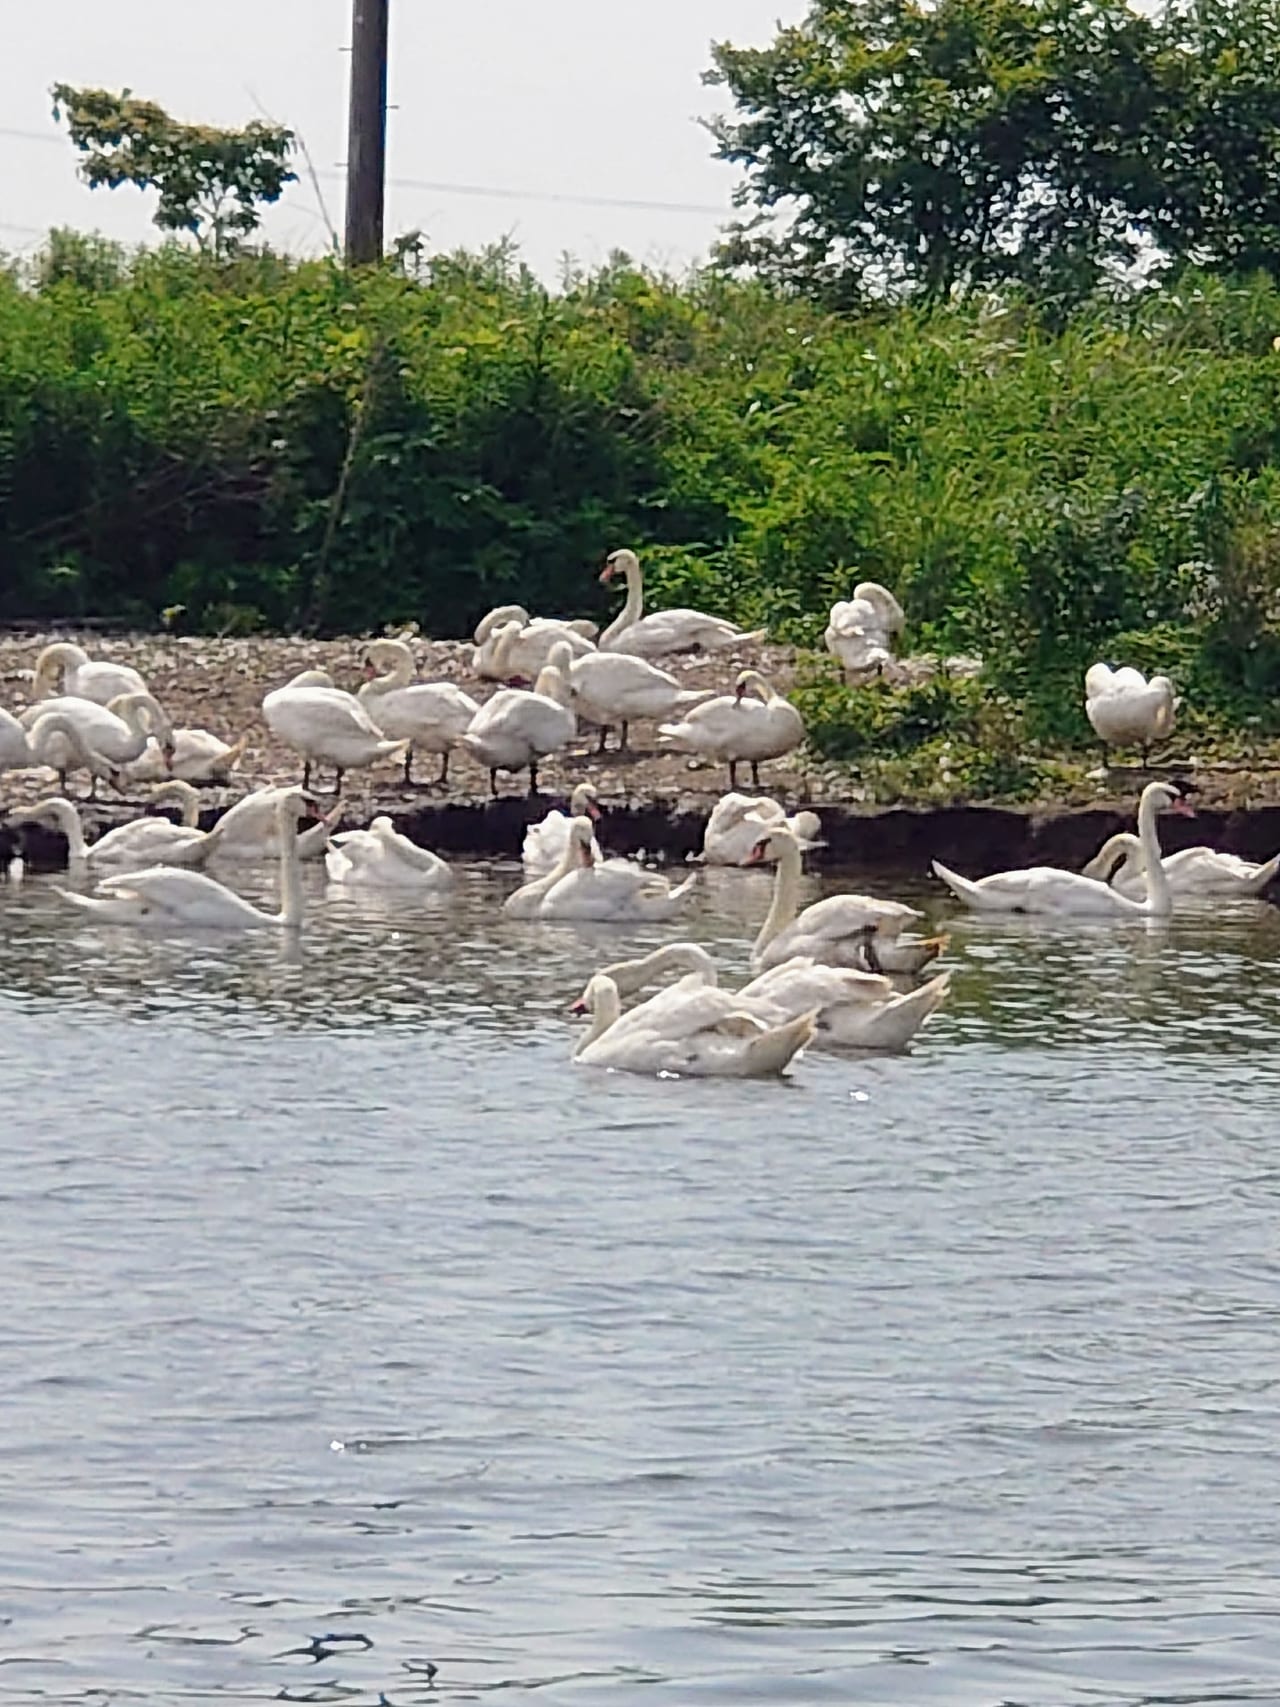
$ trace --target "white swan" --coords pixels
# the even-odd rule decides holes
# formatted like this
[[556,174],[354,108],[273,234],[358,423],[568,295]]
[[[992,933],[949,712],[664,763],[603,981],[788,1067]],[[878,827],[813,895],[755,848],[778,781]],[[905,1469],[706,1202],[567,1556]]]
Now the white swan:
[[864,677],[883,668],[892,658],[891,641],[904,625],[905,617],[899,602],[887,588],[871,581],[856,585],[851,600],[838,602],[832,607],[824,639],[827,650],[838,659],[847,676]]
[[[737,764],[749,761],[754,785],[759,785],[758,763],[784,756],[802,745],[805,732],[801,713],[773,688],[760,672],[749,668],[737,675],[734,694],[715,697],[691,709],[680,723],[660,725],[659,745],[690,753],[697,753],[729,765],[730,790],[735,789]],[[753,688],[759,697],[750,697]]]
[[1085,674],[1085,714],[1104,747],[1137,745],[1141,749],[1144,760],[1151,745],[1168,737],[1174,729],[1176,706],[1173,684],[1167,676],[1157,675],[1148,680],[1136,669],[1127,666],[1114,671],[1105,664],[1097,662]]
[[170,777],[191,783],[228,783],[248,748],[249,736],[244,734],[235,744],[228,744],[210,731],[200,728],[179,728],[172,731],[173,754],[171,762],[167,764],[161,744],[152,736],[141,756],[126,767],[126,776],[133,781],[160,781]]
[[901,903],[853,894],[832,895],[799,911],[797,893],[802,866],[802,853],[794,835],[784,825],[768,829],[754,847],[748,863],[776,862],[775,885],[770,909],[753,946],[751,966],[761,972],[795,958],[808,958],[827,965],[877,971],[916,971],[945,947],[947,939],[900,939],[900,934],[910,922],[922,916],[918,910]]
[[1175,785],[1154,781],[1143,789],[1138,808],[1138,827],[1146,868],[1146,892],[1143,899],[1132,899],[1094,878],[1053,867],[1036,867],[993,874],[976,881],[965,879],[934,860],[933,871],[972,910],[1065,916],[1105,917],[1166,916],[1173,910],[1170,886],[1161,858],[1157,830],[1157,814],[1164,809],[1183,816],[1194,816],[1191,806]]
[[[1260,894],[1280,874],[1280,852],[1264,863],[1251,862],[1233,854],[1196,846],[1162,857],[1162,865],[1173,897],[1251,898]],[[1146,895],[1145,860],[1139,838],[1127,832],[1111,836],[1083,869],[1082,875],[1108,883],[1120,893],[1139,899]]]
[[697,875],[674,887],[667,879],[653,872],[621,860],[598,863],[593,853],[594,829],[590,818],[576,817],[570,820],[565,848],[559,863],[550,873],[517,889],[502,905],[509,916],[605,922],[625,922],[670,919],[690,895]]
[[410,646],[398,639],[377,639],[367,646],[363,665],[368,678],[359,689],[357,697],[386,737],[407,739],[412,743],[405,755],[405,782],[411,784],[413,755],[419,751],[438,755],[443,759],[436,786],[447,783],[449,757],[480,708],[478,702],[452,682],[413,682],[414,659]]
[[[115,696],[105,707],[89,699],[64,696],[39,701],[20,714],[19,720],[29,731],[40,718],[50,715],[69,718],[77,727],[85,747],[92,755],[116,768],[137,759],[145,749],[150,736],[154,734],[166,756],[171,752],[172,731],[169,719],[152,695],[144,691]],[[89,768],[93,782],[90,798],[105,767],[77,756],[77,763],[59,765],[61,773],[80,768]]]
[[198,828],[198,798],[190,785],[180,780],[164,783],[153,792],[155,802],[177,799],[182,807],[182,822],[178,824],[163,816],[148,816],[114,827],[92,844],[86,842],[79,814],[72,801],[54,796],[10,813],[14,822],[36,822],[62,833],[68,842],[68,862],[71,867],[93,871],[154,865],[186,865],[200,863],[208,854],[208,836]]
[[[598,822],[600,815],[596,802],[598,797],[596,788],[587,781],[575,786],[571,795],[567,813],[557,808],[551,809],[542,820],[527,827],[522,846],[522,863],[526,880],[533,880],[546,875],[559,865],[569,840],[569,825],[572,818],[584,816]],[[603,859],[598,842],[592,841],[593,858]]]
[[[209,835],[211,855],[219,860],[256,861],[279,856],[278,808],[281,801],[296,791],[286,785],[262,788],[243,797],[220,815]],[[339,801],[311,827],[295,834],[299,859],[314,859],[323,856],[330,844],[330,834],[341,818],[343,807]]]
[[368,829],[342,832],[332,837],[332,844],[325,856],[330,881],[352,888],[407,888],[422,892],[443,890],[453,882],[453,874],[446,861],[396,830],[390,816],[380,815],[374,818]]
[[497,771],[529,768],[531,796],[537,793],[537,763],[542,757],[565,748],[576,736],[576,716],[568,704],[567,672],[573,653],[563,640],[552,648],[550,660],[540,672],[532,690],[503,688],[482,705],[461,740],[468,750],[489,769],[492,794],[497,794]]
[[639,1073],[704,1077],[764,1077],[779,1074],[814,1037],[815,1015],[807,1014],[771,1028],[745,1010],[725,1010],[724,993],[708,988],[696,993],[714,1013],[706,1026],[683,1026],[672,1036],[668,1014],[644,1004],[622,1017],[618,989],[608,977],[599,973],[589,981],[583,1002],[592,1015],[592,1025],[574,1049],[573,1059],[578,1064]]
[[300,928],[303,920],[303,901],[297,845],[297,823],[312,808],[302,790],[287,790],[277,805],[277,836],[280,848],[280,911],[266,913],[215,880],[198,872],[157,865],[142,871],[118,874],[100,881],[98,895],[85,896],[59,888],[57,892],[76,906],[109,923],[169,925],[200,929],[238,930],[273,927]]
[[[916,989],[899,995],[889,979],[857,970],[823,965],[809,959],[793,959],[763,973],[734,994],[733,1001],[771,1025],[811,1012],[816,1013],[817,1036],[844,1046],[884,1050],[902,1049],[941,1004],[949,991],[950,973],[943,973]],[[639,991],[670,970],[679,970],[715,987],[718,973],[710,955],[696,943],[669,944],[639,959],[620,962],[602,969],[623,996]]]
[[34,672],[33,698],[37,700],[51,696],[56,692],[61,677],[61,696],[82,698],[105,706],[120,695],[149,693],[148,684],[138,672],[130,667],[103,661],[91,661],[86,651],[77,644],[58,642],[45,647],[38,656]]
[[729,791],[716,803],[706,825],[701,854],[695,857],[708,864],[725,865],[745,865],[757,842],[767,830],[781,824],[790,829],[802,852],[820,843],[821,823],[816,812],[802,811],[789,818],[780,803],[769,797],[751,796]]
[[302,789],[309,789],[312,765],[331,764],[336,770],[335,793],[339,793],[346,770],[369,767],[382,759],[402,758],[409,749],[408,741],[387,739],[355,696],[335,687],[325,671],[304,671],[283,686],[266,694],[261,705],[268,728],[282,742],[304,757]]
[[489,613],[476,630],[477,643],[472,662],[474,672],[481,678],[506,682],[533,681],[550,660],[552,648],[558,644],[567,645],[574,658],[594,653],[595,624],[544,618],[531,619],[521,606],[506,606]]
[[714,651],[759,642],[765,638],[766,629],[744,632],[727,620],[690,609],[675,609],[643,615],[643,575],[637,555],[627,548],[611,552],[598,579],[608,585],[619,571],[625,576],[627,591],[623,609],[599,637],[598,650],[628,653],[651,658],[683,652]]
[[74,769],[87,769],[95,779],[100,776],[119,786],[123,773],[87,745],[80,727],[73,719],[54,712],[42,713],[28,727],[7,711],[0,709],[0,771],[46,766],[58,772],[60,787],[65,794],[67,773]]
[[619,750],[627,750],[629,722],[638,720],[663,718],[706,699],[710,690],[684,690],[676,678],[639,656],[615,651],[593,651],[575,660],[569,672],[569,686],[576,711],[588,721],[600,726],[599,752],[605,752],[608,727],[620,725]]

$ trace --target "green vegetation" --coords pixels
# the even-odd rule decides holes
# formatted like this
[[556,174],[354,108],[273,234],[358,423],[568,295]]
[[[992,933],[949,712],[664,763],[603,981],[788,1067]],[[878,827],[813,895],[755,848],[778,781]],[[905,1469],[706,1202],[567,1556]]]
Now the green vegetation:
[[327,261],[296,265],[265,253],[219,262],[175,247],[126,258],[106,243],[58,234],[32,275],[0,274],[0,617],[109,615],[216,630],[309,623],[333,631],[415,619],[437,636],[465,633],[484,609],[517,596],[534,609],[608,610],[594,573],[605,550],[627,541],[643,550],[656,602],[696,603],[798,642],[820,644],[829,604],[865,576],[894,587],[910,616],[909,649],[976,652],[988,660],[983,682],[848,693],[818,664],[800,694],[819,751],[845,760],[957,741],[987,769],[972,785],[1017,793],[1026,743],[1082,740],[1081,673],[1099,655],[1168,671],[1199,716],[1276,728],[1280,670],[1280,293],[1263,277],[1239,284],[1196,273],[1127,303],[1083,309],[1054,331],[1018,302],[909,306],[840,317],[758,286],[705,275],[677,285],[619,264],[550,296],[504,251],[350,274]]

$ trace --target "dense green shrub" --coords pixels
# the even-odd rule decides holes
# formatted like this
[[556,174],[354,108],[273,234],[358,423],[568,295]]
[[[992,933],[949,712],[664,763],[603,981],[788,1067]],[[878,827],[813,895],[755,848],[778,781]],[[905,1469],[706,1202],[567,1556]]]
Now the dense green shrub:
[[[489,605],[517,596],[534,609],[605,613],[613,604],[594,576],[603,553],[624,541],[643,550],[656,602],[694,602],[803,643],[819,640],[829,605],[862,577],[886,581],[904,600],[913,648],[978,651],[988,660],[984,690],[1017,707],[1025,740],[1080,736],[1080,674],[1097,656],[1166,668],[1186,695],[1218,715],[1275,717],[1280,688],[1280,299],[1270,283],[1194,277],[1127,302],[1099,305],[1052,332],[1016,300],[834,317],[759,287],[703,276],[677,284],[619,263],[550,295],[505,251],[361,273],[259,253],[218,264],[172,247],[132,256],[62,234],[36,268],[0,273],[0,617],[99,614],[200,626],[362,628],[413,619],[434,635],[462,634]],[[845,700],[848,733],[818,739],[854,750],[870,716]],[[892,714],[928,740],[928,698]]]

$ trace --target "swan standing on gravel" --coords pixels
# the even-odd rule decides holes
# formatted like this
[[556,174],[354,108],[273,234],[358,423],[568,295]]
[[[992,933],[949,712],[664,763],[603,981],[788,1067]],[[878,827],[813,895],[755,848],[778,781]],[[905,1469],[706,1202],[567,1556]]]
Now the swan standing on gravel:
[[[797,749],[804,741],[804,722],[798,710],[773,688],[759,671],[747,668],[737,676],[733,695],[717,696],[691,709],[680,723],[660,725],[659,745],[702,755],[729,766],[730,791],[736,789],[736,771],[738,763],[750,762],[753,784],[759,786],[758,763],[779,758]],[[753,689],[760,697],[749,697]]]
[[802,865],[802,853],[794,835],[784,825],[768,829],[753,849],[748,863],[776,862],[775,885],[770,909],[753,947],[751,959],[752,970],[764,971],[797,957],[829,965],[876,971],[916,972],[946,946],[947,938],[903,939],[899,933],[921,913],[905,904],[853,894],[839,894],[820,900],[798,912],[798,888]]
[[334,793],[339,795],[346,770],[368,767],[382,759],[401,758],[408,752],[409,742],[386,739],[357,697],[334,687],[331,678],[324,671],[305,671],[283,686],[268,693],[262,701],[263,716],[272,734],[304,758],[302,789],[309,790],[312,767],[324,763],[334,765],[336,774]]
[[92,844],[86,842],[79,814],[72,801],[55,796],[13,811],[9,816],[16,823],[34,822],[62,833],[68,842],[68,864],[75,869],[97,870],[144,867],[150,865],[188,865],[201,863],[209,851],[208,836],[198,828],[198,798],[190,785],[179,779],[162,784],[151,796],[157,802],[177,799],[182,805],[182,822],[178,824],[163,816],[148,816],[114,827]]
[[[279,856],[278,806],[295,791],[286,785],[259,789],[237,801],[220,816],[210,832],[211,853],[220,860],[255,861]],[[295,834],[299,859],[314,859],[323,856],[330,844],[330,833],[340,820],[343,808],[339,801],[317,823]]]
[[569,673],[569,686],[575,708],[582,717],[601,728],[597,753],[605,752],[608,728],[620,724],[619,751],[627,750],[629,722],[640,720],[655,720],[671,716],[681,708],[707,699],[709,690],[684,690],[676,678],[639,656],[620,652],[594,651],[576,659]]
[[100,775],[117,787],[122,779],[121,771],[97,754],[87,745],[80,727],[73,719],[55,712],[43,712],[28,727],[7,711],[0,709],[0,770],[46,767],[57,771],[60,788],[65,796],[67,773],[74,769],[87,769],[95,779]]
[[[1264,863],[1253,863],[1233,854],[1197,846],[1162,857],[1162,865],[1172,896],[1176,899],[1213,898],[1217,899],[1257,897],[1280,873],[1280,852]],[[1146,895],[1145,860],[1139,838],[1129,832],[1111,836],[1083,870],[1082,875],[1105,882],[1123,894],[1139,900]]]
[[730,792],[721,797],[713,809],[705,829],[702,852],[695,857],[708,865],[745,865],[759,839],[771,828],[783,825],[791,831],[802,852],[820,844],[821,821],[813,811],[802,811],[789,818],[780,802],[769,797],[751,796]]
[[280,911],[266,913],[220,883],[198,872],[161,866],[102,879],[97,896],[86,896],[58,888],[63,898],[105,922],[135,925],[179,926],[198,929],[239,930],[276,927],[299,929],[303,920],[303,901],[297,845],[297,824],[313,807],[301,789],[286,790],[277,805],[277,837],[280,848]]
[[568,622],[557,619],[530,619],[521,606],[506,606],[491,612],[476,629],[478,639],[472,662],[474,672],[482,678],[511,683],[533,681],[550,660],[552,648],[558,644],[568,645],[572,658],[587,655],[595,650],[594,640],[584,631],[595,632],[595,624]]
[[89,768],[92,780],[89,799],[94,797],[97,778],[140,757],[153,733],[166,757],[172,753],[172,731],[169,719],[152,695],[144,691],[115,696],[105,707],[87,699],[67,696],[38,701],[19,716],[20,723],[30,731],[38,720],[52,714],[73,721],[92,760],[87,764],[79,754],[77,763],[58,766],[63,776],[73,768]]
[[513,771],[529,767],[531,797],[537,794],[537,766],[540,759],[567,746],[576,737],[576,716],[568,704],[567,674],[572,658],[571,648],[563,641],[552,647],[550,659],[539,675],[532,690],[503,688],[482,705],[462,739],[467,749],[489,769],[492,794],[497,795],[497,771]]
[[80,698],[105,706],[118,696],[149,693],[148,684],[138,672],[130,667],[103,661],[92,661],[84,649],[74,643],[58,642],[45,647],[38,656],[34,672],[33,698],[37,700],[51,696],[60,691],[60,696]]
[[131,781],[160,781],[170,776],[189,783],[228,783],[249,746],[249,735],[243,735],[235,744],[228,744],[209,731],[201,728],[179,728],[172,731],[173,755],[171,765],[166,763],[161,745],[154,737],[150,739],[141,756],[126,767],[126,776]]
[[[912,991],[899,995],[888,978],[856,970],[819,964],[809,959],[794,959],[761,974],[732,996],[733,1001],[772,1025],[814,1011],[818,1038],[848,1047],[885,1050],[902,1049],[943,1002],[949,990],[950,973],[944,973]],[[686,991],[697,981],[712,987],[718,983],[715,961],[699,944],[680,942],[662,947],[643,957],[602,968],[623,997],[642,989],[673,969],[686,974]]]
[[[571,819],[582,816],[598,822],[600,816],[597,790],[591,783],[583,782],[575,786],[571,795],[567,813],[557,808],[550,810],[542,820],[527,827],[522,846],[522,864],[526,881],[531,881],[547,875],[559,865],[569,841],[569,827]],[[594,840],[591,845],[594,859],[604,858],[598,842]]]
[[413,682],[414,659],[410,647],[399,639],[379,639],[367,646],[363,667],[368,678],[359,689],[357,697],[386,737],[407,739],[412,743],[405,755],[405,783],[412,784],[411,768],[415,751],[441,755],[442,763],[436,786],[447,784],[449,757],[479,710],[479,703],[452,682]]
[[591,1026],[573,1050],[575,1063],[640,1073],[701,1077],[762,1077],[778,1075],[814,1037],[815,1015],[807,1014],[770,1028],[746,1010],[725,1009],[724,992],[707,989],[700,993],[712,1015],[707,1026],[682,1026],[674,1036],[661,1006],[652,1011],[647,1003],[623,1016],[617,987],[606,975],[596,974],[588,983],[582,1004],[592,1016]]
[[1145,897],[1133,899],[1097,879],[1054,867],[1036,867],[993,874],[976,881],[965,879],[934,860],[933,871],[970,908],[977,911],[1065,916],[1101,917],[1168,916],[1173,909],[1170,883],[1161,859],[1157,828],[1157,813],[1166,810],[1178,815],[1193,816],[1193,810],[1177,785],[1153,781],[1143,789],[1138,808],[1139,837],[1146,869]]
[[837,602],[832,608],[824,639],[827,650],[839,661],[847,677],[863,678],[880,670],[892,660],[891,640],[905,625],[905,617],[899,602],[888,589],[874,582],[863,582],[856,586],[851,600]]
[[1167,676],[1157,675],[1148,680],[1136,669],[1127,666],[1114,671],[1105,664],[1097,662],[1085,674],[1085,707],[1087,716],[1105,751],[1112,746],[1139,746],[1145,763],[1150,746],[1172,734],[1175,722],[1176,706],[1173,684]]
[[570,820],[566,845],[560,861],[550,873],[517,889],[504,903],[502,911],[512,917],[607,922],[630,922],[671,918],[691,895],[696,875],[675,887],[663,876],[621,860],[597,863],[594,854],[594,826],[588,817],[576,817]]
[[608,585],[618,573],[624,574],[627,591],[623,609],[599,637],[598,650],[627,653],[652,658],[683,652],[710,652],[763,641],[767,630],[744,632],[727,620],[690,609],[675,609],[643,615],[643,575],[637,555],[627,548],[611,552],[598,579]]
[[342,832],[332,837],[332,844],[325,856],[327,874],[331,882],[351,888],[384,890],[388,888],[411,889],[420,892],[437,891],[449,887],[454,876],[446,862],[430,850],[421,847],[396,830],[390,817],[379,814],[367,829]]

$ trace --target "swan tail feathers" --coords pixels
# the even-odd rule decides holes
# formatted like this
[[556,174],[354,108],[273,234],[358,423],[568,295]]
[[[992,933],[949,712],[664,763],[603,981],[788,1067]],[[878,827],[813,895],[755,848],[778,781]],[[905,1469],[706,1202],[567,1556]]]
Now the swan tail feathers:
[[1253,893],[1260,894],[1276,877],[1280,870],[1280,851],[1255,872],[1251,885]]
[[814,1009],[779,1026],[765,1031],[747,1043],[744,1052],[744,1067],[749,1076],[762,1076],[781,1073],[795,1056],[811,1042],[816,1033],[819,1010]]
[[931,863],[934,874],[959,898],[975,906],[983,905],[981,892],[976,883],[960,876],[935,859]]

